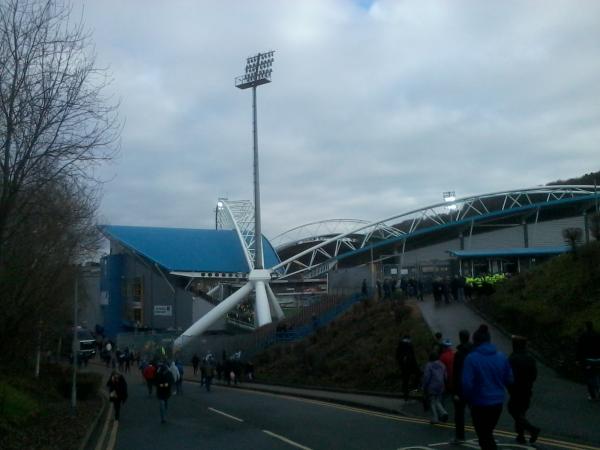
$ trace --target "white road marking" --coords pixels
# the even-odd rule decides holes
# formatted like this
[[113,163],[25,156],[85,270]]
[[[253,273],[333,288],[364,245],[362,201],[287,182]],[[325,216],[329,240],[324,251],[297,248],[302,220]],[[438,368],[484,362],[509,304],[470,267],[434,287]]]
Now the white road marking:
[[308,447],[302,445],[298,443],[286,438],[283,436],[274,433],[267,430],[262,430],[264,433],[289,444],[295,447],[305,450],[313,450]]
[[98,438],[97,444],[95,448],[95,450],[101,450],[105,441],[108,428],[111,417],[113,417],[113,404],[111,401],[107,409],[105,422],[103,426],[102,430]]
[[240,422],[244,422],[244,420],[231,415],[216,409],[210,407],[207,409],[216,413],[224,416],[236,421]]
[[116,438],[118,429],[119,423],[118,421],[115,421],[112,428],[110,437],[107,445],[106,450],[113,450],[116,442]]

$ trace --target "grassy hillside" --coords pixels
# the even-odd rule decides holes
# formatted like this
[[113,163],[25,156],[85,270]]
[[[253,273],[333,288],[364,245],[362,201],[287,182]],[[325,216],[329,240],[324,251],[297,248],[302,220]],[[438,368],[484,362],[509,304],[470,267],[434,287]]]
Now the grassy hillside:
[[400,387],[398,368],[395,359],[395,351],[400,337],[405,334],[411,334],[419,362],[424,364],[428,351],[432,348],[433,338],[416,307],[402,302],[395,301],[364,305],[356,305],[353,309],[324,329],[304,340],[294,344],[278,345],[259,355],[256,360],[256,375],[260,381],[286,383],[298,385],[325,386],[365,390],[388,391],[399,391]]
[[76,418],[71,417],[69,397],[64,395],[64,386],[70,387],[70,371],[55,367],[43,367],[39,379],[35,379],[29,374],[7,375],[5,370],[0,376],[0,449],[15,450],[27,449],[62,450],[77,449],[101,406],[102,402],[96,393],[102,380],[102,376],[94,373],[80,373],[78,377],[78,409]]
[[570,374],[574,374],[574,361],[577,338],[586,320],[592,320],[600,331],[600,243],[595,242],[579,248],[576,254],[567,254],[554,258],[530,271],[511,279],[500,285],[493,297],[476,299],[477,305],[485,312],[506,328],[509,332],[521,334],[530,338],[534,347],[554,366]]

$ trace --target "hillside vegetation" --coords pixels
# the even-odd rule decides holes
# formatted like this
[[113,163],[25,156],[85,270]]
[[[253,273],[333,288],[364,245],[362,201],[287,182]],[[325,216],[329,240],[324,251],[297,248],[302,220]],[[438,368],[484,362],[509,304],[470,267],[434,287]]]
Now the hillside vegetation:
[[574,375],[576,342],[585,322],[589,320],[593,321],[598,330],[600,325],[600,242],[595,242],[578,248],[576,253],[561,255],[529,271],[502,283],[491,297],[477,299],[476,304],[485,313],[490,316],[510,332],[528,336],[534,347],[547,359],[550,364],[568,374]]
[[400,391],[399,371],[395,358],[396,347],[401,336],[405,334],[411,334],[419,363],[425,364],[428,351],[432,348],[433,340],[431,333],[421,317],[417,307],[400,301],[359,304],[324,329],[298,343],[275,346],[256,357],[256,374],[258,380],[268,382],[377,391]]

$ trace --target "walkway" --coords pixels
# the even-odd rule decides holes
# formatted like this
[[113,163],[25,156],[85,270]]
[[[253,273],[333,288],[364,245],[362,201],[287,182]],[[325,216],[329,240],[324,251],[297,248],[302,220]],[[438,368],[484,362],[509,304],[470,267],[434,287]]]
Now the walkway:
[[[529,414],[531,421],[541,427],[543,436],[560,436],[600,444],[600,404],[587,401],[587,391],[585,386],[572,382],[560,377],[551,369],[538,362],[538,379],[535,384],[532,405]],[[426,321],[434,333],[440,331],[445,338],[450,338],[454,344],[458,344],[458,334],[461,329],[466,329],[471,333],[477,329],[481,323],[487,323],[491,332],[492,340],[499,350],[509,355],[512,350],[510,338],[504,334],[490,323],[486,322],[475,312],[465,304],[456,303],[435,305],[430,297],[424,302],[417,302]],[[499,425],[506,429],[512,428],[512,421],[505,408]]]

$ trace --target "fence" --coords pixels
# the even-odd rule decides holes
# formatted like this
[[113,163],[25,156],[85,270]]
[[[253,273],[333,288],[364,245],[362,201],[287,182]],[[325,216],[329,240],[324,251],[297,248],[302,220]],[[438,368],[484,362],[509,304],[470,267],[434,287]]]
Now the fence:
[[[215,334],[205,334],[201,336],[189,337],[184,342],[183,349],[178,356],[184,362],[190,361],[194,354],[201,356],[210,351],[219,359],[224,355],[230,355],[241,350],[244,359],[250,359],[258,353],[279,342],[293,342],[303,339],[318,329],[326,326],[364,297],[360,294],[355,293],[349,296],[328,296],[319,302],[303,308],[294,316],[279,322],[266,325],[251,333],[231,335]],[[136,334],[127,333],[118,335],[117,343],[120,348],[128,347],[141,352],[144,356],[149,357],[164,348],[169,357],[172,343],[178,334],[173,333],[154,334],[156,333]]]

